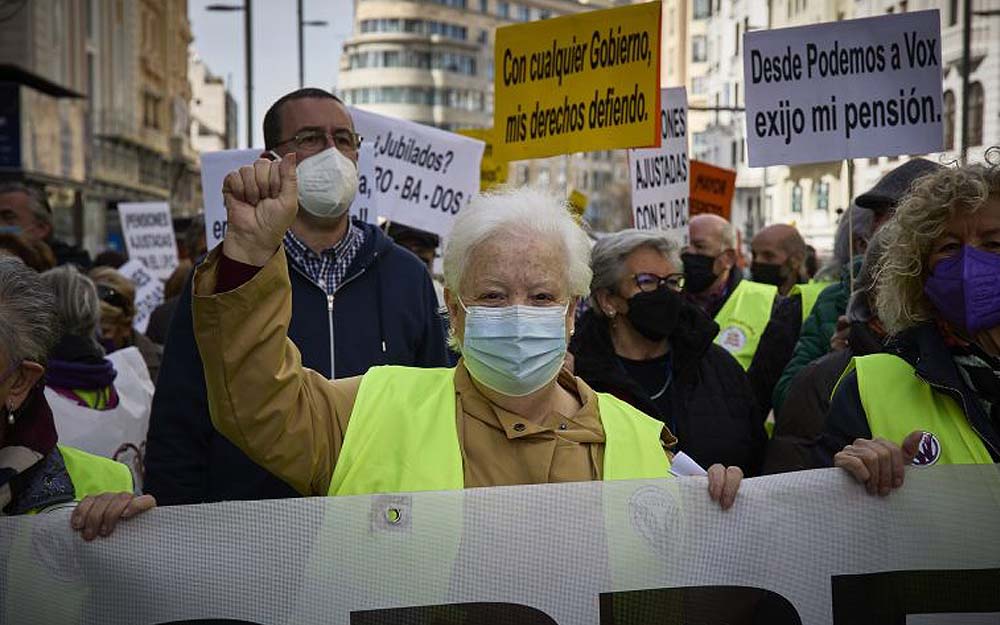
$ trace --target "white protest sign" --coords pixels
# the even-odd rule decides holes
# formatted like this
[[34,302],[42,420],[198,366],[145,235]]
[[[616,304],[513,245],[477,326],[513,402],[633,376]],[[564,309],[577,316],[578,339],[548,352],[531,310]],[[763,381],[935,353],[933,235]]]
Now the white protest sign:
[[633,223],[636,228],[650,230],[660,230],[666,232],[682,246],[687,244],[689,209],[689,176],[687,126],[687,107],[686,88],[662,89],[660,119],[661,147],[628,150]]
[[351,108],[351,113],[357,132],[364,137],[364,141],[373,145],[374,160],[373,183],[369,185],[380,215],[396,222],[447,237],[455,218],[479,190],[480,167],[485,144],[481,141],[412,122]]
[[376,204],[377,197],[372,193],[372,186],[374,182],[374,145],[370,143],[363,143],[358,151],[358,190],[350,209],[351,216],[361,221],[372,224],[377,224],[379,214]]
[[174,229],[169,206],[166,202],[146,202],[142,203],[119,203],[118,209],[123,236],[129,258],[140,262],[155,276],[162,280],[167,280],[178,264],[178,254]]
[[939,11],[933,10],[774,30],[752,31],[745,35],[744,69],[746,89],[746,122],[750,165],[754,167],[841,160],[849,158],[921,154],[939,151],[943,148],[942,113],[942,61]]
[[151,313],[164,301],[164,284],[156,277],[140,262],[133,259],[121,266],[118,271],[135,285],[136,292],[134,305],[136,310],[132,328],[141,333],[145,333]]
[[226,231],[227,217],[222,191],[222,185],[226,175],[231,171],[253,163],[263,151],[259,149],[240,149],[201,153],[201,173],[205,219],[207,249],[211,250],[222,241]]

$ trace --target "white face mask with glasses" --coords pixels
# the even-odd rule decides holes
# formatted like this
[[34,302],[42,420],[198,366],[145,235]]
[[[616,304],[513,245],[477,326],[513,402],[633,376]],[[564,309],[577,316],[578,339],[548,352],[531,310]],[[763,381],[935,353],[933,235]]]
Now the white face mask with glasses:
[[542,388],[556,377],[563,364],[567,347],[566,334],[566,306],[549,306],[545,307],[517,305],[502,307],[466,306],[460,301],[466,314],[462,353],[466,367],[476,381],[493,390],[507,396],[516,397],[528,395]]
[[[316,217],[326,219],[338,219],[348,210],[356,195],[358,187],[358,172],[356,164],[335,147],[330,147],[301,161],[296,168],[298,191],[298,203],[308,213]],[[271,154],[277,162],[282,158],[272,151]]]

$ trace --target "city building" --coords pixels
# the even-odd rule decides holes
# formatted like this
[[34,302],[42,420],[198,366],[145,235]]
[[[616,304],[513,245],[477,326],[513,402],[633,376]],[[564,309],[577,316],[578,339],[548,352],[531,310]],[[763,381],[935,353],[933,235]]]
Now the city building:
[[189,57],[189,78],[191,86],[191,95],[190,110],[191,116],[190,139],[193,149],[198,153],[236,148],[238,140],[237,115],[236,102],[221,77],[213,75],[202,60],[193,52]]
[[87,110],[88,78],[84,52],[86,37],[84,1],[35,0],[5,11],[0,26],[0,179],[25,181],[45,187],[53,208],[56,237],[80,243],[85,231],[83,204],[87,180]]
[[[492,127],[494,70],[493,43],[497,27],[613,6],[612,0],[405,0],[358,0],[355,4],[354,35],[345,42],[336,92],[349,104],[378,113],[450,130]],[[588,196],[587,218],[598,229],[617,229],[630,223],[627,159],[624,151],[618,150],[512,162],[508,179],[513,183],[541,185],[561,194],[576,189]]]
[[118,231],[117,202],[167,200],[177,215],[194,214],[200,206],[197,160],[189,138],[188,103],[191,96],[187,73],[187,48],[191,40],[186,0],[143,0],[129,3],[112,0],[31,0],[0,22],[0,117],[0,175],[44,184],[54,209],[57,236],[80,243],[93,253],[113,244]]

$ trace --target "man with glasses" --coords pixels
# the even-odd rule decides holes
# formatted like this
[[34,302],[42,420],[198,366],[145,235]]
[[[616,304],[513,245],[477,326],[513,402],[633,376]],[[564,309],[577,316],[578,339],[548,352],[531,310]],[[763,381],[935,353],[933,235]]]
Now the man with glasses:
[[767,440],[747,377],[738,362],[719,345],[712,344],[719,327],[697,305],[682,295],[687,280],[677,244],[659,231],[627,230],[599,239],[592,251],[591,309],[582,316],[570,346],[576,374],[597,391],[610,393],[660,421],[679,439],[675,451],[683,451],[704,467],[717,463],[740,467],[746,475],[758,474]]
[[[299,210],[283,241],[292,283],[292,314],[287,333],[298,348],[303,364],[331,379],[362,375],[372,366],[387,364],[427,367],[447,366],[446,343],[431,279],[421,260],[395,244],[376,227],[350,218],[348,210],[357,189],[357,151],[361,142],[346,106],[335,96],[320,89],[301,89],[278,99],[266,113],[263,125],[265,144],[264,159],[277,160],[296,154]],[[202,361],[195,344],[191,313],[191,286],[186,286],[168,335],[147,444],[147,488],[162,505],[296,496],[295,490],[260,467],[212,428],[209,414]],[[220,286],[241,284],[257,270],[226,258],[219,273]],[[265,169],[244,169],[255,189],[268,181],[250,179]],[[207,192],[232,193],[229,188]]]

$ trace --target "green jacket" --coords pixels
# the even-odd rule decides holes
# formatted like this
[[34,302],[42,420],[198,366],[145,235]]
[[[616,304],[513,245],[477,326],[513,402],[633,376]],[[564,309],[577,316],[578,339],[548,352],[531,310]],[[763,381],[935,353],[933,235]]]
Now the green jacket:
[[[782,374],[772,396],[772,405],[776,413],[780,411],[792,381],[799,371],[813,361],[827,354],[830,350],[830,341],[836,331],[837,319],[845,314],[850,295],[850,277],[846,272],[839,282],[828,287],[820,294],[812,311],[804,322],[792,357]],[[861,257],[855,259],[855,275],[859,274]]]

